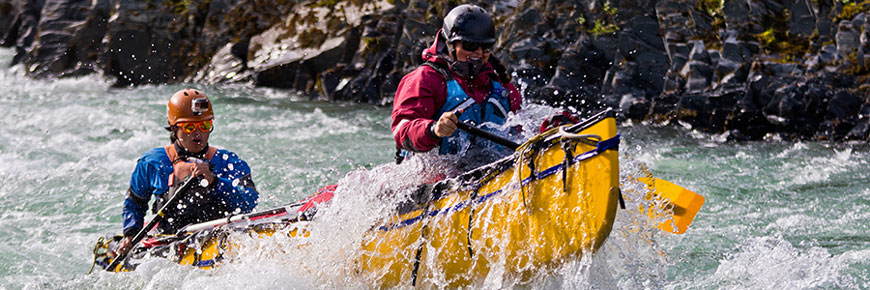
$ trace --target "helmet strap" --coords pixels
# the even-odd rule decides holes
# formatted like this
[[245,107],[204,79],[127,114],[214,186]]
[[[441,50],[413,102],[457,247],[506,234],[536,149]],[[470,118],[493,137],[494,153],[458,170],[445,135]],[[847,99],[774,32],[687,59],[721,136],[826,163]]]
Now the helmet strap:
[[447,48],[448,46],[448,52],[450,56],[451,57],[455,60],[457,59],[457,55],[456,53],[457,51],[455,47],[455,44],[451,43],[448,43]]
[[208,150],[209,146],[207,145],[199,152],[190,152],[183,147],[177,140],[174,144],[176,150],[180,160],[186,160],[190,157],[194,157],[196,158],[203,159],[206,154]]

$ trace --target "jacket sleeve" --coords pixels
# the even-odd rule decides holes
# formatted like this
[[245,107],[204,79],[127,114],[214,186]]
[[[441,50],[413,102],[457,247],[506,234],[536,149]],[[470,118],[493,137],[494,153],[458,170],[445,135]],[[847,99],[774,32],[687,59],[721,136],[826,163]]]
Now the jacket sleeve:
[[220,152],[214,157],[224,159],[227,162],[222,166],[216,166],[213,173],[215,174],[217,184],[215,186],[214,192],[215,196],[225,201],[228,209],[232,211],[238,210],[243,213],[248,213],[252,211],[258,203],[259,194],[252,179],[250,167],[234,153],[228,152]]
[[503,86],[507,88],[509,92],[510,110],[511,112],[515,112],[520,109],[522,103],[522,99],[521,95],[519,91],[514,84],[509,82],[503,85]]
[[141,230],[143,226],[143,222],[153,190],[151,179],[157,176],[157,169],[146,161],[144,157],[138,160],[137,165],[131,177],[130,186],[127,191],[127,196],[123,204],[123,230],[124,236],[133,236]]
[[425,152],[431,150],[440,142],[439,138],[430,133],[429,127],[435,122],[437,110],[436,98],[445,99],[446,87],[443,76],[433,70],[427,70],[422,66],[413,72],[405,76],[399,84],[395,97],[392,114],[392,123],[391,127],[397,148],[400,148],[414,152]]

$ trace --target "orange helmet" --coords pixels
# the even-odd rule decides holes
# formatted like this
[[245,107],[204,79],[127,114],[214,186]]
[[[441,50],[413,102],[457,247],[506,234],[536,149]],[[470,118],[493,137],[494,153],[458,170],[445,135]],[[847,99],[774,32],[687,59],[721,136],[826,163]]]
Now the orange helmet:
[[184,89],[177,92],[171,97],[167,106],[167,118],[169,126],[174,126],[179,122],[197,122],[214,119],[214,115],[211,102],[205,94],[195,89]]

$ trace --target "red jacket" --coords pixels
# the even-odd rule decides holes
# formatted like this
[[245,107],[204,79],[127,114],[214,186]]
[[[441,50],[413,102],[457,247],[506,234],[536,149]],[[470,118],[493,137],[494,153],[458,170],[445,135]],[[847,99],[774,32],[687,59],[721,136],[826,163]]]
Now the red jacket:
[[[447,94],[445,77],[434,69],[428,66],[420,66],[412,72],[404,76],[398,86],[393,105],[391,129],[396,143],[397,148],[409,149],[413,151],[429,151],[437,145],[441,139],[431,135],[427,130],[430,124],[437,120],[441,115],[436,116],[446,101]],[[490,83],[496,76],[491,65],[487,63],[482,71],[482,73],[470,81],[453,72],[453,77],[469,96],[479,104],[483,103],[491,87]],[[446,66],[446,62],[438,56],[437,49],[439,40],[437,36],[435,42],[428,48],[423,50],[422,55],[423,60],[442,64]],[[521,107],[521,95],[512,83],[501,84],[510,91],[510,109],[513,113]],[[403,146],[403,143],[413,147]]]

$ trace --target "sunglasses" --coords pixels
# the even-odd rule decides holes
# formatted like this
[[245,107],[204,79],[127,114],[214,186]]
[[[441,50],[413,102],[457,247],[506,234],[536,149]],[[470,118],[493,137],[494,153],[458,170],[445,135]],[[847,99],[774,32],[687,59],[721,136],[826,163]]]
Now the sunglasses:
[[462,49],[468,51],[473,52],[477,50],[478,48],[482,48],[483,52],[491,52],[494,45],[494,43],[484,43],[465,41],[461,41],[462,47]]
[[207,121],[195,122],[188,122],[178,123],[177,126],[185,133],[189,134],[194,132],[198,127],[200,131],[209,133],[213,131],[213,124],[212,120],[205,120]]

